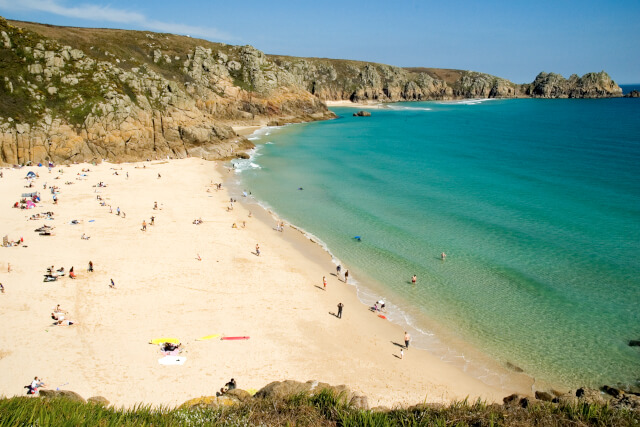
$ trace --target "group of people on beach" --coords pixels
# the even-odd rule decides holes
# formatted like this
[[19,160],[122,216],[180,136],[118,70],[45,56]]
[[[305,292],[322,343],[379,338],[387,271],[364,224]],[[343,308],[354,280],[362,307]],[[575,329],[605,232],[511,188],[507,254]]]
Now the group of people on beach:
[[70,326],[76,323],[64,317],[69,313],[62,309],[59,303],[52,311],[51,317],[54,321],[54,325],[59,326]]

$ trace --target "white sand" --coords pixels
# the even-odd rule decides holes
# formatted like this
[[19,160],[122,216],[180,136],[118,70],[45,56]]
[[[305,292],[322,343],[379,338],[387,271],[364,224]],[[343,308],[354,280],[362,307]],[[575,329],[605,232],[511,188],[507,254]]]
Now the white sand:
[[[196,396],[212,395],[233,376],[241,389],[258,389],[274,380],[317,380],[336,385],[345,384],[367,395],[371,406],[447,401],[467,397],[499,400],[510,391],[493,389],[425,351],[405,350],[404,361],[397,358],[404,334],[400,327],[378,318],[357,300],[354,288],[338,281],[328,255],[288,226],[283,234],[273,230],[273,221],[262,221],[239,204],[228,212],[229,194],[210,188],[210,183],[224,180],[214,162],[190,159],[135,164],[59,167],[49,174],[45,168],[3,169],[4,178],[0,179],[0,233],[14,240],[23,235],[26,247],[0,248],[0,279],[7,292],[0,294],[1,338],[4,347],[0,352],[0,394],[8,396],[25,394],[23,387],[37,374],[51,386],[74,390],[86,398],[99,394],[118,406],[138,403],[176,405]],[[179,337],[185,346],[186,363],[181,366],[161,366],[159,347],[148,344],[150,338]],[[41,191],[43,200],[36,209],[24,210],[10,208],[23,192],[28,169],[40,173],[33,190]],[[43,273],[48,266],[74,268],[79,278],[43,283]],[[67,318],[78,322],[71,327],[52,326],[51,311],[57,303],[70,312]],[[247,341],[195,341],[198,337],[217,333],[233,336],[251,336]],[[60,186],[59,205],[54,205],[49,190],[43,190],[43,183]],[[56,236],[40,236],[32,230],[46,224],[55,225]],[[26,220],[32,213],[54,211],[56,220]],[[332,316],[339,301],[345,306],[342,320]],[[155,215],[155,224],[141,232],[141,222]],[[87,179],[77,180],[79,170],[90,167]],[[101,206],[95,195],[100,195],[114,210]],[[86,272],[88,261],[93,260],[95,273]],[[321,289],[323,275],[329,280],[326,291]],[[126,214],[126,219],[115,215],[117,206]],[[205,221],[200,225],[191,224],[199,216]],[[92,187],[102,180],[108,188]],[[252,253],[259,242],[261,256]],[[82,220],[82,224],[70,225],[72,219]],[[113,277],[117,289],[107,286]],[[155,200],[162,209],[152,210]],[[92,237],[81,241],[82,232]]]

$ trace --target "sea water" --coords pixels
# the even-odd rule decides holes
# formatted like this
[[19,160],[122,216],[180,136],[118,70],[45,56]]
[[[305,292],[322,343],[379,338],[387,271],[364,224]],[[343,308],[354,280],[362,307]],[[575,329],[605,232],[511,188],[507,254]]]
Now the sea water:
[[[353,108],[332,108],[340,116],[336,120],[264,129],[251,137],[258,146],[252,158],[235,164],[241,186],[283,218],[319,238],[356,278],[361,300],[368,304],[385,297],[390,319],[412,329],[415,344],[463,367],[488,382],[500,383],[501,377],[491,379],[491,370],[479,367],[481,358],[460,343],[466,343],[502,366],[518,366],[541,383],[560,387],[597,386],[604,384],[636,385],[640,375],[640,348],[627,346],[630,339],[640,339],[640,99],[559,100],[520,99],[516,100],[471,100],[456,102],[399,103],[372,110],[372,117],[352,117]],[[414,273],[418,279],[415,285],[410,282]]]

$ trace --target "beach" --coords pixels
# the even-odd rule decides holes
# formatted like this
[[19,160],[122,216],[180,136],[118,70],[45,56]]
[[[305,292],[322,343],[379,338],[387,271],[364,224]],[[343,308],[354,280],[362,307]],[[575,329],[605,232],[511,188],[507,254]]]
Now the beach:
[[[339,280],[329,254],[286,223],[283,233],[276,230],[276,220],[264,212],[251,212],[241,203],[231,203],[228,191],[214,187],[232,173],[216,162],[188,159],[120,164],[55,166],[50,172],[44,167],[4,168],[0,184],[0,222],[9,240],[25,239],[20,245],[1,248],[0,280],[6,291],[0,295],[0,313],[4,324],[0,335],[5,346],[0,352],[0,369],[3,373],[0,395],[22,395],[34,375],[43,378],[49,388],[71,389],[86,398],[101,395],[117,406],[130,407],[137,403],[174,406],[194,397],[213,395],[232,377],[241,389],[257,390],[271,382],[291,379],[299,381],[316,380],[335,385],[344,384],[368,397],[370,406],[406,406],[424,402],[442,403],[466,397],[494,402],[513,392],[528,393],[530,389],[506,390],[490,386],[425,351],[408,348],[399,359],[404,333],[401,327],[377,316],[358,300],[354,287]],[[160,366],[161,350],[149,340],[164,337],[180,338],[186,363],[179,366]],[[42,199],[33,210],[11,208],[23,193],[38,191]],[[77,279],[66,276],[52,282],[42,282],[47,267],[74,269]],[[70,326],[52,326],[51,311],[58,304],[69,313],[64,317],[75,322]],[[248,337],[244,340],[196,339],[213,334]],[[55,220],[28,220],[32,214],[53,211]],[[33,230],[45,225],[54,226],[53,236],[41,236]],[[27,171],[38,173],[32,188],[25,188]],[[58,205],[52,201],[51,185],[59,186]],[[336,315],[338,302],[345,305],[341,320]],[[86,271],[90,260],[95,272]]]

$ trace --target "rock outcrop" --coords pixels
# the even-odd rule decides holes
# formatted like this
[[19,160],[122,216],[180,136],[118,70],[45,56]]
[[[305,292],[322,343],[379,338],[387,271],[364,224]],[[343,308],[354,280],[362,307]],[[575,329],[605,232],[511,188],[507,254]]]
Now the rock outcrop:
[[602,71],[598,73],[588,73],[580,77],[574,74],[567,79],[558,74],[552,73],[540,73],[531,84],[521,86],[521,90],[525,95],[542,98],[589,98],[618,97],[622,97],[622,90],[610,77],[606,72]]
[[353,116],[360,117],[370,117],[372,113],[362,110],[353,114]]
[[640,98],[640,91],[636,90],[632,90],[632,91],[625,95],[625,98]]
[[[127,32],[129,45],[138,57],[122,58],[110,53],[109,38],[124,32],[110,31],[100,46],[68,45],[39,33],[53,30],[33,23],[24,29],[0,18],[0,63],[5,71],[0,86],[0,163],[99,161],[105,159],[116,161],[130,161],[150,158],[195,156],[207,159],[217,159],[233,157],[253,146],[247,139],[237,136],[228,123],[264,123],[275,120],[290,122],[326,119],[334,116],[321,101],[295,83],[294,76],[272,63],[263,53],[252,47],[219,45],[203,41],[201,45],[183,47],[151,33]],[[65,38],[64,28],[57,27],[56,37]]]

